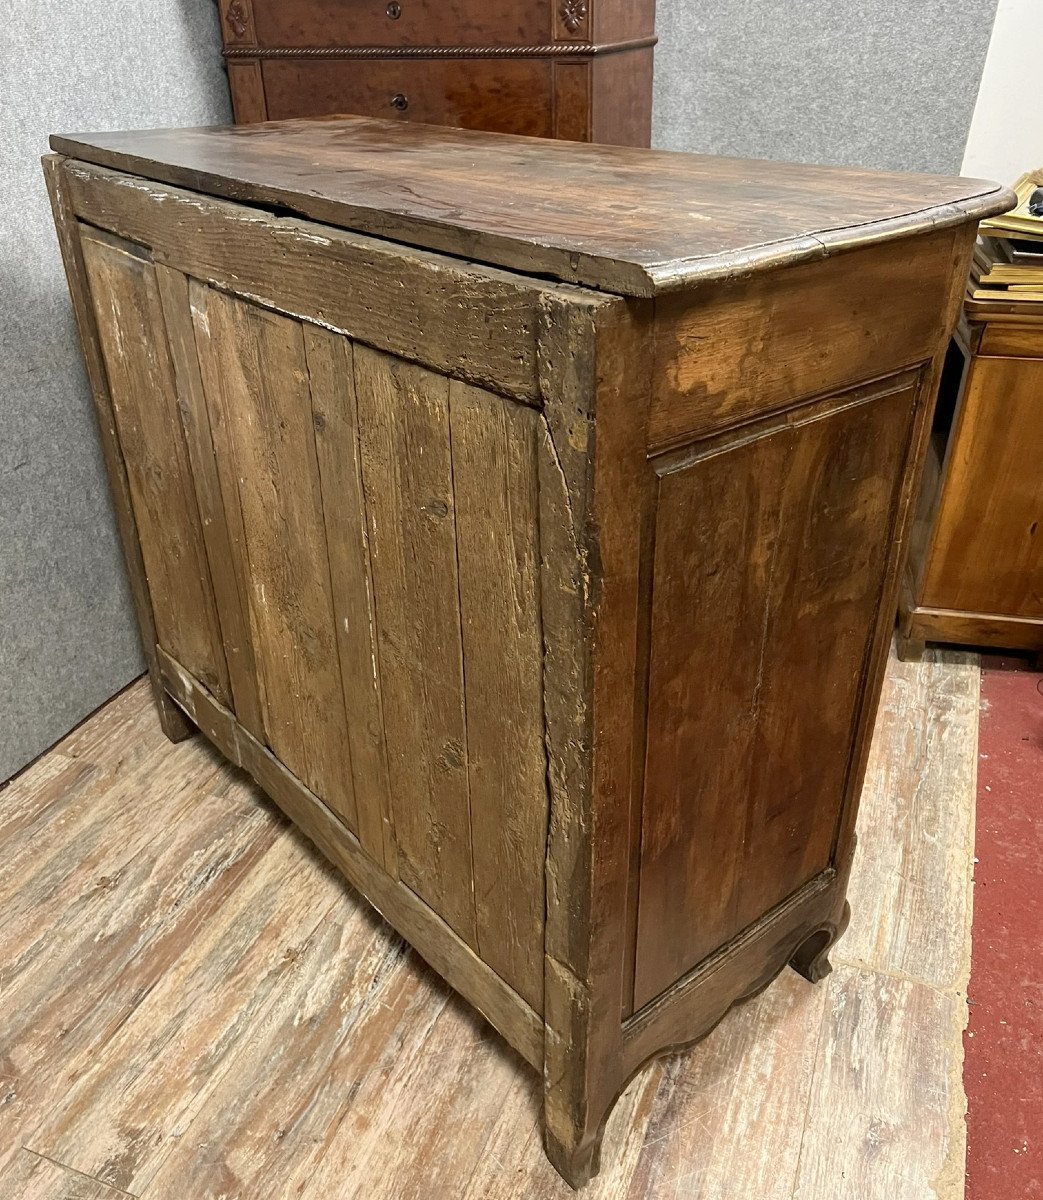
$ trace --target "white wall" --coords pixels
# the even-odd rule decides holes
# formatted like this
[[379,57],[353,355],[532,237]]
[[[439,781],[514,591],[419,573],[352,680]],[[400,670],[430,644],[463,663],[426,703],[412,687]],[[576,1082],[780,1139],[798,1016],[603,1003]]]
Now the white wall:
[[[958,174],[998,0],[658,0],[654,120],[654,143],[664,148],[749,157]],[[1023,4],[1043,9],[1043,0],[1022,0]],[[1030,72],[1026,91],[1036,92]]]
[[962,165],[962,174],[1011,184],[1026,171],[1043,167],[1043,0],[1000,0]]
[[0,782],[34,757],[143,669],[82,365],[40,163],[49,133],[219,122],[230,119],[215,7],[207,0],[0,0],[0,547]]

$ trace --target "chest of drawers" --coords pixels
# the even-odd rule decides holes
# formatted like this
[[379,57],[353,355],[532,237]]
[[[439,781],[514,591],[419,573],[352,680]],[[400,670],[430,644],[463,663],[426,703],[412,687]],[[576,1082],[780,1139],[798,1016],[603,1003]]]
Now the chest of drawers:
[[398,931],[544,1075],[546,1148],[572,1184],[594,1172],[606,1114],[630,1075],[654,1054],[704,1035],[732,1004],[764,987],[788,963],[815,980],[843,923],[855,814],[893,617],[902,551],[944,345],[955,317],[978,218],[1005,207],[1007,192],[971,181],[762,164],[499,136],[360,119],[55,138],[46,165],[155,694],[172,738],[196,728],[252,775]]
[[646,146],[650,140],[655,0],[513,0],[498,4],[459,0],[220,0],[221,25],[235,118],[238,123],[348,113],[534,136]]

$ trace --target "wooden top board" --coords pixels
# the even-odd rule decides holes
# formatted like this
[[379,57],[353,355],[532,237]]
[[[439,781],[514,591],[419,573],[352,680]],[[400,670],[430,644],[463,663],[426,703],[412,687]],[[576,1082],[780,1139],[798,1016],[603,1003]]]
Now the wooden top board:
[[641,297],[829,254],[851,246],[986,217],[1011,207],[1013,193],[993,183],[957,178],[807,166],[545,140],[353,117],[240,126],[52,136],[56,153],[217,196],[288,210],[318,221],[487,263]]

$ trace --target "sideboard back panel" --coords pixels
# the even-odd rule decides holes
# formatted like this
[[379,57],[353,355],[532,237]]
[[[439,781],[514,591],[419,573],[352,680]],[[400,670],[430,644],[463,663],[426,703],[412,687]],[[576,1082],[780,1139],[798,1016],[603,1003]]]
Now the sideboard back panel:
[[147,250],[88,227],[80,238],[118,435],[126,461],[134,518],[141,535],[142,555],[153,603],[157,640],[223,701],[229,696],[227,668],[201,525],[178,408],[173,368],[168,348],[155,269]]
[[[335,814],[373,861],[411,890],[538,1013],[543,1004],[544,874],[548,813],[543,717],[543,669],[537,469],[538,411],[191,276],[168,261],[157,267],[148,248],[83,225],[82,240],[121,441],[128,456],[132,494],[162,651],[233,712],[244,728]],[[378,287],[367,296],[370,306],[388,306]]]
[[232,552],[252,639],[263,720],[263,739],[283,763],[357,833],[359,828],[348,744],[348,729],[338,662],[334,603],[327,557],[322,490],[312,430],[312,397],[303,326],[298,322],[210,288],[192,289],[193,320],[226,512],[231,512]]
[[641,849],[635,1005],[646,1003],[829,865],[843,801],[870,638],[884,580],[903,461],[908,453],[916,376],[807,407],[802,414],[706,441],[660,467],[652,594],[647,750]]

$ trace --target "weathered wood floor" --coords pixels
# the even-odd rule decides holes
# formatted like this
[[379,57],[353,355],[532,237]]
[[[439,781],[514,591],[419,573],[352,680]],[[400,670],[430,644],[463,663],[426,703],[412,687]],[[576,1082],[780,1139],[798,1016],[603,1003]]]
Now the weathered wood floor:
[[[126,1194],[164,1200],[441,1200],[564,1200],[571,1194],[543,1158],[538,1135],[538,1091],[534,1074],[351,893],[258,793],[197,740],[173,748],[161,736],[144,686],[138,683],[0,793],[0,1196],[4,1200],[102,1200]],[[963,1094],[960,1076],[968,955],[978,674],[973,657],[937,654],[920,666],[892,662],[864,800],[851,929],[834,954],[835,973],[816,989],[788,971],[757,1000],[731,1014],[701,1047],[646,1068],[619,1104],[607,1136],[605,1170],[584,1197],[707,1200],[950,1200],[963,1194]]]

